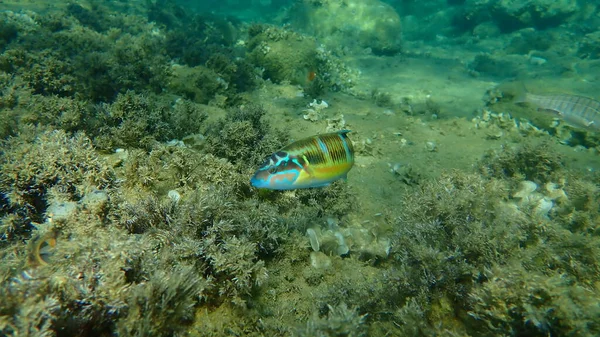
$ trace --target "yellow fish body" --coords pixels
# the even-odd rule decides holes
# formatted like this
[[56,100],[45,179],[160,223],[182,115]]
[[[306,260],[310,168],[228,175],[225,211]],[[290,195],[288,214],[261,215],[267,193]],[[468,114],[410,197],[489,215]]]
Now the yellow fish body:
[[338,132],[317,135],[299,140],[288,145],[273,154],[264,162],[251,179],[252,186],[259,188],[278,190],[286,190],[325,186],[341,178],[345,178],[354,163],[354,151],[351,140],[347,136],[350,130],[343,130]]

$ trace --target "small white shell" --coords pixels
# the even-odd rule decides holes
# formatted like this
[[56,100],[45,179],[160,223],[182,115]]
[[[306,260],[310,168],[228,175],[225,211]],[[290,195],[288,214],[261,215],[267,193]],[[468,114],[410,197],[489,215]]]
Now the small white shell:
[[180,201],[181,197],[180,193],[178,191],[174,190],[169,190],[167,195],[170,200],[174,203],[178,203]]

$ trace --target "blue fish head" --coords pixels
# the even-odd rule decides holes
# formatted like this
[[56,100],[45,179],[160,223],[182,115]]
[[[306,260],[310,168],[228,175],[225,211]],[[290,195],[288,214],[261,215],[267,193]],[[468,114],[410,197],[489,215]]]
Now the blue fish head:
[[280,151],[272,155],[263,163],[250,180],[252,187],[279,190],[288,190],[297,188],[299,187],[294,185],[300,174],[303,168],[298,161],[293,159],[286,153]]

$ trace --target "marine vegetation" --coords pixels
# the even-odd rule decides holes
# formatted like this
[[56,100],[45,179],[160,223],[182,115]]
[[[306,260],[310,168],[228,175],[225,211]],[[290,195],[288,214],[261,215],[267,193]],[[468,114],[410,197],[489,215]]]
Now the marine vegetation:
[[33,223],[42,223],[50,205],[59,202],[78,202],[87,194],[94,190],[106,190],[114,186],[114,174],[99,158],[89,139],[82,134],[70,137],[63,131],[48,131],[37,134],[37,130],[31,129],[29,133],[10,138],[3,142],[3,152],[0,158],[0,189],[8,203],[3,209],[2,236],[12,241],[19,238],[26,239],[35,227]]
[[337,57],[334,53],[323,46],[319,46],[314,38],[288,29],[284,29],[268,25],[256,24],[248,28],[248,39],[246,43],[248,52],[248,58],[253,64],[264,69],[263,78],[268,79],[276,83],[289,83],[300,85],[305,88],[307,93],[315,98],[327,91],[346,91],[352,88],[357,75]]
[[[433,181],[419,185],[402,203],[403,214],[397,220],[397,234],[393,255],[396,261],[395,272],[391,277],[396,284],[400,303],[405,305],[395,314],[398,322],[403,322],[400,330],[408,334],[437,334],[448,328],[467,334],[504,335],[508,332],[515,335],[526,334],[531,336],[562,335],[584,330],[593,335],[600,327],[590,323],[599,310],[588,297],[599,297],[597,285],[592,280],[600,269],[600,241],[595,234],[591,234],[588,220],[582,220],[581,227],[573,226],[572,221],[578,218],[580,202],[576,202],[575,195],[590,195],[592,185],[585,178],[575,177],[555,183],[550,180],[559,176],[563,166],[553,153],[539,146],[535,151],[527,148],[516,149],[517,155],[509,151],[494,158],[484,161],[483,168],[493,168],[494,176],[451,172]],[[506,176],[516,179],[529,178],[547,185],[538,192],[520,192]],[[516,168],[542,166],[538,176],[532,176]],[[518,162],[529,156],[529,166],[510,164],[509,157]],[[592,213],[597,214],[598,210],[595,206]]]
[[261,106],[254,104],[248,104],[229,110],[224,118],[220,119],[210,126],[207,133],[207,141],[208,151],[219,157],[225,158],[235,164],[254,165],[258,165],[268,154],[273,152],[282,147],[287,137],[283,131],[272,130],[269,122],[264,117],[266,110]]

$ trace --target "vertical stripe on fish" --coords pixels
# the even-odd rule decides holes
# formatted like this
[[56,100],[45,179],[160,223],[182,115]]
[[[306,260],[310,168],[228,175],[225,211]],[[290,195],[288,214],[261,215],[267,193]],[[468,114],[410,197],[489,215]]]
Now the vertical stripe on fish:
[[255,173],[250,182],[254,187],[280,190],[284,190],[325,186],[338,179],[344,178],[354,163],[354,152],[351,140],[347,136],[349,129],[337,132],[314,136],[299,140],[288,145],[270,156]]

